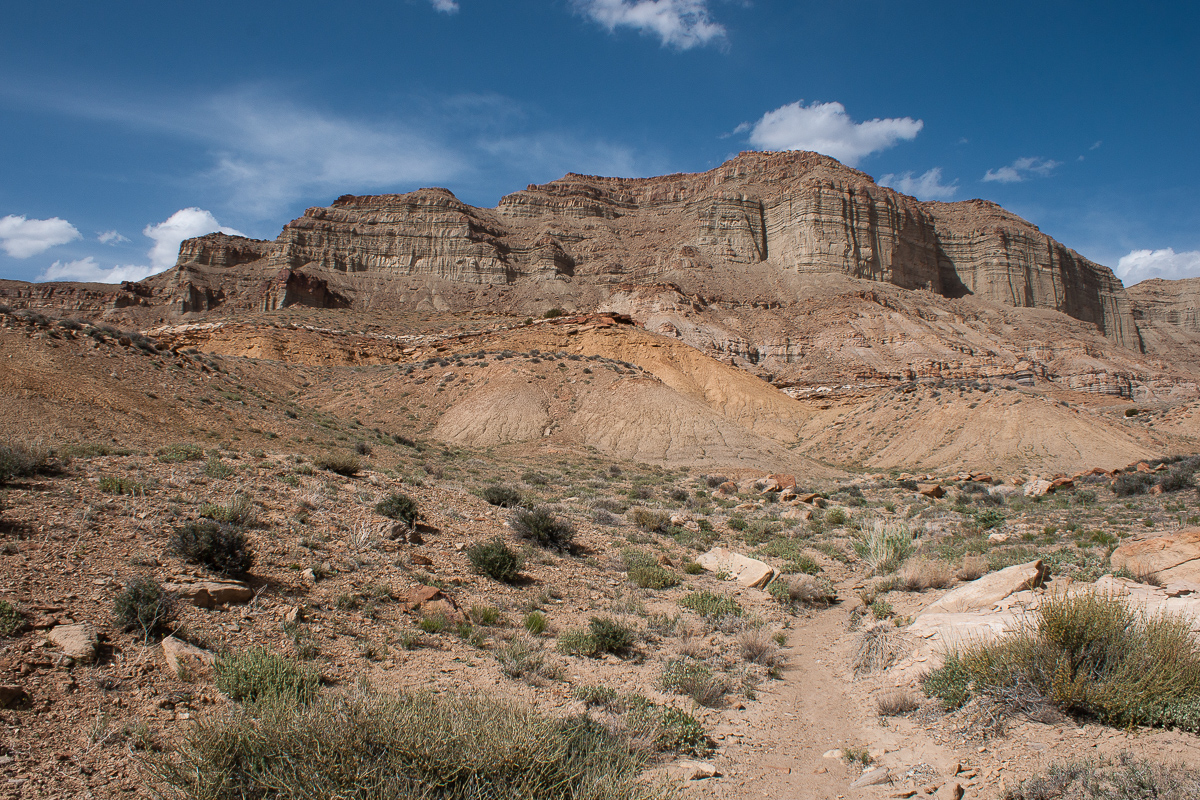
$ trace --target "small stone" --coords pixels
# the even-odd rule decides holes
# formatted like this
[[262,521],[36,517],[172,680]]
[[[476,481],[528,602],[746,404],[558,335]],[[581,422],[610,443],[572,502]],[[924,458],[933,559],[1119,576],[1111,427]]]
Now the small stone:
[[182,679],[205,677],[211,672],[211,668],[215,660],[215,655],[209,651],[195,646],[171,635],[162,640],[162,650],[166,663],[176,676]]
[[890,770],[886,767],[878,767],[865,773],[849,785],[851,789],[879,785],[892,781]]
[[680,780],[687,781],[701,780],[716,776],[718,772],[715,766],[709,762],[695,761],[682,761],[672,771],[673,776]]
[[52,629],[48,635],[49,641],[60,648],[65,656],[82,663],[91,662],[95,657],[98,644],[98,635],[96,629],[88,623],[80,623],[68,625],[60,625]]
[[431,567],[435,563],[429,558],[421,554],[413,553],[410,558],[410,562],[414,565]]
[[957,782],[948,782],[939,789],[937,795],[937,800],[962,800],[965,790],[961,784]]

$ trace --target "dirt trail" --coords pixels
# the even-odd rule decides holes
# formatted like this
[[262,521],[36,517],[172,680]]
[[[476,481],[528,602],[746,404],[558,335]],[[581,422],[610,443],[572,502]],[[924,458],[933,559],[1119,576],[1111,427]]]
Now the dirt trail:
[[[826,800],[881,797],[892,793],[888,786],[849,790],[850,783],[861,775],[861,768],[848,766],[840,757],[824,757],[825,752],[845,747],[866,747],[878,765],[889,767],[899,783],[908,769],[918,764],[932,765],[942,777],[956,764],[955,754],[926,737],[923,727],[905,720],[890,719],[884,728],[874,709],[874,699],[850,676],[842,640],[849,624],[848,603],[813,614],[811,618],[799,620],[788,634],[789,661],[782,680],[763,687],[763,702],[748,704],[744,722],[722,725],[714,733],[723,736],[724,755],[714,759],[723,777],[691,785],[690,795],[719,798],[772,798],[776,800]],[[840,589],[843,596],[851,592],[848,586]]]

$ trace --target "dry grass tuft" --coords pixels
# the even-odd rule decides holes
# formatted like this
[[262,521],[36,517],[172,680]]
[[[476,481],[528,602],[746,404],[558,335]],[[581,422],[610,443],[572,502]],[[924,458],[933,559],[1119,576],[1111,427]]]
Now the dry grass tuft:
[[909,592],[920,592],[929,589],[939,589],[948,587],[955,582],[955,575],[952,566],[944,561],[921,558],[914,558],[906,562],[899,574],[900,584]]
[[910,647],[909,637],[889,623],[877,625],[862,632],[855,643],[852,658],[852,667],[856,677],[886,669],[909,651]]
[[906,689],[899,688],[882,692],[877,698],[876,703],[879,715],[884,717],[901,715],[909,713],[919,708],[919,701],[914,693]]
[[964,557],[957,576],[960,581],[966,582],[976,580],[989,572],[988,562],[986,558],[979,556]]

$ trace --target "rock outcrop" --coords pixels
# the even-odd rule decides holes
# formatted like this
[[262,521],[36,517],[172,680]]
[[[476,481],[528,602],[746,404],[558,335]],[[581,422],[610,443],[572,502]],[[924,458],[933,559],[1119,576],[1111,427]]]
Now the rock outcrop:
[[[494,210],[471,207],[445,189],[424,189],[400,195],[343,196],[326,208],[312,208],[286,226],[274,243],[214,234],[182,243],[179,268],[259,263],[269,275],[295,274],[329,282],[320,293],[296,292],[296,303],[320,305],[339,291],[352,306],[377,302],[376,295],[405,291],[404,280],[433,279],[467,286],[508,286],[525,281],[569,283],[568,294],[600,297],[622,283],[669,280],[687,293],[722,295],[733,301],[776,305],[802,295],[802,280],[815,275],[834,274],[929,291],[951,299],[969,294],[1005,306],[1053,309],[1089,323],[1115,342],[1132,346],[1138,342],[1128,301],[1114,273],[1079,256],[1015,215],[987,202],[923,203],[877,184],[867,175],[819,154],[802,152],[744,153],[710,172],[635,179],[572,175],[505,196]],[[265,286],[260,307],[277,307],[278,288]],[[774,286],[775,298],[755,299],[755,286]]]

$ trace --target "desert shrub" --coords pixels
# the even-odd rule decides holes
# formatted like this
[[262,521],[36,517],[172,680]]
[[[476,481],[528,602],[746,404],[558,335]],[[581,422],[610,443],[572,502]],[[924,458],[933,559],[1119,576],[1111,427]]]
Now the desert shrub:
[[800,554],[786,561],[783,567],[784,573],[815,575],[819,574],[823,570],[820,566],[812,557],[805,554]]
[[739,633],[736,640],[743,659],[748,662],[759,664],[767,668],[773,674],[779,673],[787,659],[776,643],[774,638],[763,628],[752,628]]
[[981,529],[986,530],[991,529],[1003,524],[1006,518],[1004,514],[994,509],[987,509],[974,513],[975,524]]
[[933,588],[938,589],[947,587],[955,582],[955,574],[951,565],[945,561],[917,558],[906,561],[899,574],[900,584],[908,591],[923,591]]
[[526,631],[535,636],[544,633],[547,627],[547,620],[544,614],[539,611],[531,611],[524,616],[523,623]]
[[401,522],[411,529],[414,529],[421,516],[418,505],[415,499],[405,494],[396,492],[390,494],[376,504],[375,511],[382,516]]
[[1093,717],[1114,726],[1167,725],[1200,731],[1200,716],[1191,711],[1200,708],[1200,646],[1193,640],[1188,619],[1166,614],[1151,615],[1137,612],[1121,599],[1091,594],[1046,597],[1026,626],[1012,636],[994,642],[978,644],[947,655],[946,664],[927,678],[924,689],[947,707],[955,707],[975,695],[1031,689],[1064,712]]
[[564,551],[568,550],[575,535],[575,529],[571,524],[558,518],[543,506],[528,510],[518,510],[512,519],[512,528],[523,538],[528,539],[542,547]]
[[510,583],[516,579],[522,566],[520,557],[499,536],[487,542],[477,543],[467,548],[467,556],[474,569],[478,572],[501,582]]
[[826,606],[836,600],[836,593],[833,587],[828,581],[805,574],[777,577],[767,587],[768,593],[779,602],[788,605]]
[[657,564],[640,564],[630,568],[628,573],[630,581],[637,587],[658,590],[675,586],[681,582],[675,573]]
[[24,629],[26,623],[24,614],[18,609],[6,601],[0,600],[0,637],[5,638],[11,637]]
[[1159,479],[1157,484],[1163,492],[1174,492],[1194,487],[1194,478],[1195,468],[1185,462],[1173,467]]
[[0,486],[17,478],[27,477],[52,471],[54,467],[53,455],[49,450],[17,442],[0,444]]
[[233,475],[235,471],[234,468],[224,463],[219,456],[213,455],[207,460],[204,471],[205,476],[214,479],[226,479]]
[[372,449],[369,443],[363,440],[356,442],[354,449],[356,454],[366,457],[372,455]]
[[626,723],[632,733],[641,739],[648,739],[656,750],[703,757],[712,753],[712,746],[699,720],[679,708],[658,706],[642,697],[624,696],[620,702],[627,706]]
[[572,691],[572,696],[576,699],[582,701],[587,707],[606,706],[617,700],[617,693],[613,688],[601,686],[575,686]]
[[98,488],[102,493],[118,495],[131,495],[144,494],[144,485],[132,479],[118,476],[101,476],[98,482]]
[[688,575],[696,575],[704,572],[704,568],[698,563],[694,561],[685,562],[682,567],[683,572]]
[[203,504],[199,512],[201,517],[232,525],[250,525],[254,520],[256,515],[252,501],[246,493],[238,491],[234,494],[228,503],[224,505],[212,504]]
[[156,456],[159,461],[165,463],[179,463],[204,459],[204,449],[198,445],[187,443],[178,443],[168,445],[156,451]]
[[669,660],[664,667],[660,677],[660,685],[665,690],[690,697],[695,703],[708,707],[718,707],[729,690],[729,685],[721,676],[714,676],[711,668],[704,662],[688,657]]
[[1086,759],[1051,764],[1046,773],[1025,779],[1005,792],[1002,800],[1146,800],[1185,800],[1200,796],[1200,770],[1186,764],[1170,764],[1141,759],[1123,751],[1114,758]]
[[745,518],[735,515],[736,516],[731,516],[727,523],[729,527],[733,530],[740,532],[744,531],[748,528],[749,524]]
[[666,534],[670,532],[671,525],[670,520],[670,514],[664,511],[639,507],[635,507],[630,512],[630,517],[636,525],[646,531]]
[[514,637],[497,649],[494,654],[502,673],[508,677],[516,679],[541,676],[546,670],[545,655],[540,644],[536,645],[529,640],[519,637]]
[[521,505],[522,499],[520,491],[510,486],[500,485],[490,485],[481,490],[481,496],[488,504],[504,508],[514,508]]
[[839,526],[843,525],[849,520],[845,509],[836,507],[826,512],[823,518],[826,523],[832,526]]
[[171,793],[190,800],[261,800],[268,798],[338,797],[372,800],[421,797],[442,800],[477,800],[484,797],[560,800],[648,800],[662,796],[662,787],[639,779],[645,761],[621,738],[584,716],[554,719],[509,703],[482,697],[402,694],[323,698],[305,707],[240,709],[187,730],[177,751],[151,761],[150,772]]
[[880,624],[868,629],[859,634],[854,644],[851,660],[854,674],[858,676],[886,669],[911,649],[908,637],[891,624]]
[[989,571],[989,562],[987,558],[976,556],[968,556],[963,559],[957,574],[957,578],[962,581],[972,581],[981,577]]
[[706,618],[716,618],[724,616],[741,616],[742,608],[732,597],[716,594],[707,590],[702,591],[690,593],[679,600],[680,605]]
[[140,630],[145,640],[149,640],[158,629],[175,619],[178,612],[178,599],[176,595],[165,590],[160,583],[147,575],[130,580],[114,600],[112,614],[114,622],[125,631]]
[[1123,497],[1146,493],[1151,485],[1158,479],[1155,473],[1130,472],[1119,475],[1114,481],[1112,486],[1114,493],[1117,497]]
[[313,458],[312,462],[315,467],[346,476],[356,475],[362,468],[361,462],[356,455],[342,452],[323,453]]
[[559,651],[575,655],[596,656],[611,653],[620,655],[632,647],[636,639],[636,632],[628,626],[612,618],[600,617],[590,617],[588,629],[578,629],[564,633],[558,640]]
[[858,555],[870,569],[871,574],[889,574],[895,571],[914,551],[913,536],[909,528],[903,523],[874,519],[864,530],[862,535],[853,542],[854,549]]
[[880,693],[876,700],[877,713],[883,717],[903,715],[916,710],[919,706],[919,701],[911,692],[905,689],[894,689]]
[[546,486],[549,482],[549,478],[544,474],[531,470],[523,473],[522,476],[522,480],[531,485],[536,486]]
[[317,695],[320,684],[320,675],[315,669],[300,664],[269,647],[253,647],[248,649],[221,655],[214,663],[215,682],[218,689],[236,701],[245,702],[274,701],[284,705],[300,705],[310,703]]
[[187,521],[175,530],[171,537],[170,548],[177,554],[191,562],[202,564],[220,574],[233,575],[242,575],[252,566],[254,558],[241,527],[209,520]]

